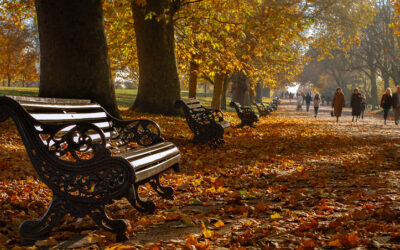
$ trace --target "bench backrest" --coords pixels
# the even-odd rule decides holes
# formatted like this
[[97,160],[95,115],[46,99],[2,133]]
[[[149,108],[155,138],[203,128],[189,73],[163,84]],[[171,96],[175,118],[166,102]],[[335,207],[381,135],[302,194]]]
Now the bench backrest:
[[214,121],[214,119],[207,114],[207,110],[197,99],[193,99],[191,98],[189,99],[185,99],[177,100],[175,104],[177,108],[182,107],[184,111],[186,119],[189,121],[190,120],[196,121],[198,123],[209,123]]
[[[90,100],[76,99],[46,98],[20,96],[6,96],[15,100],[35,119],[41,123],[46,124],[64,124],[80,122],[88,122],[92,123],[103,130],[107,140],[114,137],[116,133],[109,119],[109,115],[105,111],[99,104],[91,102]],[[92,136],[91,136],[94,141],[102,139],[97,134]],[[67,132],[68,128],[65,129]]]
[[200,112],[204,112],[206,110],[204,106],[201,104],[199,100],[191,98],[187,99],[183,99],[176,101],[177,105],[181,105],[183,107],[184,111],[188,111],[192,114]]

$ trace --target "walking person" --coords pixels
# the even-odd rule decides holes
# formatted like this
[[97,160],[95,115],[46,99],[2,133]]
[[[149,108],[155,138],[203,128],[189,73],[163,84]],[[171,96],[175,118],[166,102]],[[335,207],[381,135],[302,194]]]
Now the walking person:
[[383,107],[384,115],[384,124],[387,125],[387,121],[388,115],[393,103],[392,92],[390,88],[387,88],[385,93],[382,97],[381,99],[381,103],[380,105],[382,109]]
[[318,114],[320,103],[321,103],[321,99],[319,93],[316,93],[314,97],[314,116],[316,119]]
[[366,95],[364,94],[362,94],[362,98],[361,111],[361,116],[362,120],[363,120],[367,104],[366,99]]
[[309,112],[310,105],[312,100],[311,94],[309,93],[308,92],[305,98],[306,106],[307,113],[308,112]]
[[332,101],[332,105],[331,105],[334,110],[334,115],[336,116],[336,120],[337,122],[339,121],[339,117],[341,117],[342,111],[345,106],[345,99],[341,88],[338,88],[335,93]]
[[395,118],[395,124],[397,125],[399,124],[400,112],[400,84],[398,87],[397,85],[397,90],[395,94],[392,95],[392,105]]
[[352,122],[354,122],[354,119],[357,123],[359,117],[361,116],[362,97],[357,88],[355,89],[354,90],[351,99],[352,117],[353,115]]
[[302,99],[303,99],[301,94],[299,93],[297,93],[297,106],[296,110],[298,111],[302,111]]

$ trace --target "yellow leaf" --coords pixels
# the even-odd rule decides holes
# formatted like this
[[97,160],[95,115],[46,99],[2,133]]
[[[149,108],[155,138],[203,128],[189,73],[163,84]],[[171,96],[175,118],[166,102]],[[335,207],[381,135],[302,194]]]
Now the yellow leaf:
[[272,220],[273,219],[278,219],[282,218],[280,214],[276,213],[274,214],[273,214],[270,216]]
[[214,232],[210,230],[206,229],[204,231],[203,229],[203,234],[205,238],[211,238],[212,237]]
[[219,221],[214,224],[214,225],[216,228],[220,228],[224,227],[224,221],[223,223],[220,219]]

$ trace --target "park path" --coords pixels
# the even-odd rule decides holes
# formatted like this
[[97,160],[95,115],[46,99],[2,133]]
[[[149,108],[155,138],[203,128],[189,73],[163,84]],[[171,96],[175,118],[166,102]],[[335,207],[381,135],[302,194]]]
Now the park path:
[[[260,165],[262,182],[255,180],[257,176],[253,170],[242,171],[238,178],[249,182],[224,183],[227,189],[247,193],[238,198],[234,191],[228,197],[221,195],[212,200],[200,195],[194,197],[198,200],[207,200],[207,205],[185,205],[179,209],[185,218],[205,218],[207,227],[215,232],[215,238],[209,238],[212,247],[222,247],[229,248],[243,246],[252,249],[269,247],[274,248],[288,247],[293,248],[302,247],[306,249],[332,247],[352,248],[359,246],[366,248],[400,248],[400,230],[398,218],[400,214],[399,192],[400,162],[400,129],[391,119],[388,125],[384,125],[380,115],[369,113],[359,123],[352,122],[351,112],[349,108],[345,108],[339,124],[330,115],[331,107],[322,106],[318,118],[313,118],[313,110],[297,112],[294,104],[284,101],[272,118],[262,118],[257,128],[251,132],[247,129],[237,134],[246,133],[249,138],[244,143],[250,144],[259,138],[263,141],[259,146],[272,153],[268,157],[272,164],[261,164],[266,158],[256,156],[257,146],[249,147],[247,156],[257,158],[249,165]],[[179,227],[182,223],[170,222],[137,234],[131,240],[149,248],[154,244],[154,233],[164,242],[160,245],[175,245],[193,243],[187,235],[194,234],[199,242],[204,239],[204,231],[199,226],[191,227]],[[213,224],[219,220],[225,222],[223,229],[217,229]],[[235,143],[227,137],[227,155]],[[247,164],[236,161],[235,164],[245,168]],[[265,172],[262,168],[271,168]]]

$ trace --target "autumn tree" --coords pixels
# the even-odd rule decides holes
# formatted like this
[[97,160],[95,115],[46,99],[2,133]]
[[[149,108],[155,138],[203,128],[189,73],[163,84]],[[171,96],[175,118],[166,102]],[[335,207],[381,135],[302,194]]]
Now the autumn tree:
[[180,99],[180,85],[176,63],[175,50],[174,25],[174,18],[175,14],[180,8],[184,1],[156,0],[150,0],[144,1],[136,0],[132,0],[131,4],[133,13],[139,69],[139,84],[138,93],[132,108],[138,111],[171,115],[177,114],[178,111],[173,107],[176,100]]
[[23,85],[26,81],[36,81],[38,78],[38,71],[36,64],[38,63],[39,55],[35,45],[35,39],[32,28],[24,25],[17,25],[14,23],[2,22],[0,25],[0,77],[6,80],[7,86],[11,86],[11,83],[15,81],[21,81]]
[[40,84],[39,95],[44,97],[75,98],[91,99],[100,103],[111,113],[115,115],[119,114],[116,101],[107,48],[102,11],[102,0],[73,1],[63,0],[56,1],[46,0],[36,0],[35,3],[37,14],[40,43]]

